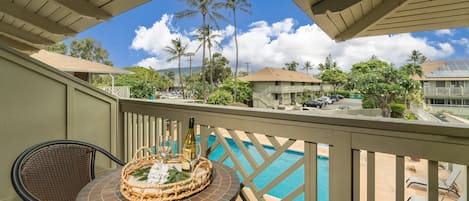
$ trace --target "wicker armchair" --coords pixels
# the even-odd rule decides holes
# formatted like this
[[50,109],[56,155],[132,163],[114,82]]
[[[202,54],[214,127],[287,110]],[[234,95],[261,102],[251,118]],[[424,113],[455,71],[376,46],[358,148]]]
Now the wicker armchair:
[[120,165],[126,164],[105,150],[95,145],[83,142],[70,140],[57,140],[39,144],[27,149],[17,157],[12,167],[11,178],[13,186],[19,196],[24,200],[67,201],[74,200],[80,190],[88,183],[95,178],[95,170],[94,170],[96,151],[100,152],[115,162]]

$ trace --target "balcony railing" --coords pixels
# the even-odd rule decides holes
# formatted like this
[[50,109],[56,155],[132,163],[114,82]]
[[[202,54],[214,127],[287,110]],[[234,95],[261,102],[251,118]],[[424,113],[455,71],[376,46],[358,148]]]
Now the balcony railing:
[[314,91],[318,91],[320,90],[320,86],[318,85],[289,85],[285,86],[273,86],[266,89],[267,92],[272,93],[301,93],[306,89]]
[[107,92],[108,93],[112,94],[121,98],[130,98],[130,87],[128,86],[113,86],[115,87],[107,86],[101,86],[97,88],[99,88]]
[[467,87],[453,87],[449,88],[441,87],[425,87],[423,88],[424,96],[430,97],[428,96],[435,97],[469,97],[469,88]]
[[[281,182],[289,175],[303,167],[304,181],[296,189],[280,199],[291,200],[303,193],[305,200],[317,200],[318,193],[317,188],[319,182],[317,172],[318,166],[317,157],[320,143],[327,145],[329,158],[329,201],[364,200],[375,200],[376,190],[381,188],[374,183],[382,179],[371,175],[383,170],[376,169],[378,159],[375,154],[383,153],[392,155],[395,165],[386,174],[394,176],[395,200],[401,201],[405,200],[405,156],[417,157],[428,160],[428,201],[438,201],[438,161],[460,164],[466,169],[469,162],[469,126],[388,119],[381,119],[361,117],[337,117],[279,111],[225,107],[191,104],[176,104],[131,100],[120,100],[120,131],[124,139],[125,158],[129,160],[139,146],[152,146],[160,142],[161,136],[166,135],[175,141],[179,149],[185,134],[189,116],[195,117],[203,154],[210,156],[217,147],[223,147],[224,152],[218,161],[232,160],[234,168],[240,176],[244,185],[250,188],[257,199],[264,200],[264,195]],[[300,160],[292,164],[284,164],[289,167],[265,186],[257,186],[254,181],[282,154],[293,147],[299,147],[304,153]],[[254,154],[248,151],[243,141],[250,141],[262,159],[261,162],[253,158]],[[226,138],[231,138],[239,149],[241,154],[235,155]],[[262,141],[275,149],[273,153],[265,153]],[[366,171],[360,172],[361,161],[366,160]],[[209,147],[209,136],[216,139]],[[467,186],[462,185],[463,191],[467,192]],[[247,162],[243,163],[239,159],[244,157]],[[369,175],[364,178],[362,174]]]

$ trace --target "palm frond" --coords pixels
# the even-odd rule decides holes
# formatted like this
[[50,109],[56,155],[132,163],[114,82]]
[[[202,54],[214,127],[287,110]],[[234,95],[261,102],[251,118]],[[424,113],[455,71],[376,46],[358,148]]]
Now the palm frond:
[[175,14],[176,18],[179,19],[192,17],[198,14],[199,12],[199,10],[183,10],[185,11],[181,11]]

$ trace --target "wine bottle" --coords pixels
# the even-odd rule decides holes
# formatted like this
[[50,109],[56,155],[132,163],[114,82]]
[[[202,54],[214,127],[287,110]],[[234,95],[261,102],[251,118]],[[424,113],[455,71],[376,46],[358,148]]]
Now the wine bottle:
[[194,130],[194,124],[195,120],[194,117],[190,117],[189,120],[189,128],[186,135],[183,146],[183,156],[186,161],[190,163],[188,164],[183,164],[183,170],[189,171],[193,168],[191,168],[191,164],[196,158],[196,140]]

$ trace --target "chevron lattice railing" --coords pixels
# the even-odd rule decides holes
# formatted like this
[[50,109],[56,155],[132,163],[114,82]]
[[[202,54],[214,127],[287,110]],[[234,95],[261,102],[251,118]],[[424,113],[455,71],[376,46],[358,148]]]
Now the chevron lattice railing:
[[[203,155],[226,164],[236,170],[244,186],[249,187],[245,199],[267,200],[272,194],[283,200],[327,200],[336,201],[351,200],[355,201],[392,200],[402,201],[419,191],[405,185],[405,179],[413,175],[428,177],[428,200],[436,201],[440,198],[453,199],[457,197],[454,193],[438,192],[438,179],[444,179],[444,174],[458,168],[463,172],[456,181],[461,196],[467,193],[467,177],[466,170],[469,163],[469,126],[461,125],[351,116],[337,117],[290,111],[282,111],[214,106],[198,104],[181,104],[120,99],[119,104],[120,123],[119,127],[124,156],[128,161],[140,146],[153,146],[159,143],[164,137],[180,147],[188,127],[187,122],[190,116],[195,117]],[[417,166],[418,172],[409,172],[412,166]],[[421,162],[413,162],[410,158],[419,158]],[[283,158],[293,159],[284,163]],[[278,194],[279,188],[286,192]],[[327,160],[318,156],[328,156]],[[175,147],[174,152],[180,151]]]

